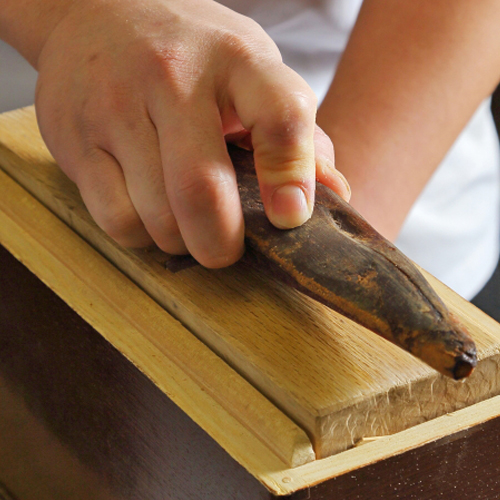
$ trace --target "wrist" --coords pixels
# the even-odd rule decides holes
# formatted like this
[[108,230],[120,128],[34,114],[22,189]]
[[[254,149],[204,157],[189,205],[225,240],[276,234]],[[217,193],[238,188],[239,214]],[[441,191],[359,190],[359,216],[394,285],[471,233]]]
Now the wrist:
[[39,56],[47,40],[56,27],[61,21],[73,8],[76,0],[4,0],[0,14],[0,37],[16,49],[37,70]]

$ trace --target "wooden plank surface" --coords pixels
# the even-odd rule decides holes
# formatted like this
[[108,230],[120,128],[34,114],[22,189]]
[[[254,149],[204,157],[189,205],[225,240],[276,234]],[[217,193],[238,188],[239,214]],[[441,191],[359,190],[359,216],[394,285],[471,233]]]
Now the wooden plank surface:
[[0,171],[0,243],[31,270],[146,375],[238,461],[265,482],[267,471],[296,466],[314,460],[314,453],[307,435],[259,392],[76,234],[7,175]]
[[448,380],[397,348],[348,320],[294,291],[284,288],[241,265],[218,271],[210,271],[197,266],[173,272],[175,261],[158,251],[129,251],[119,247],[97,228],[86,211],[75,187],[58,169],[39,136],[32,107],[0,116],[0,166],[80,234],[158,302],[176,317],[304,429],[312,439],[318,457],[324,457],[351,447],[363,438],[391,434],[500,393],[499,353],[500,349],[500,329],[498,324],[442,285],[429,277],[439,294],[470,331],[478,347],[479,366],[470,379],[463,384]]

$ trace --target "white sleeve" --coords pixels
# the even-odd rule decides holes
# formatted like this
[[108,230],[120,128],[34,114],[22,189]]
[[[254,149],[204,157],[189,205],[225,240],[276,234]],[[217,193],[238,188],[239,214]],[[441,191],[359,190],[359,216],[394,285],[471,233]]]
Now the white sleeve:
[[25,59],[14,50],[11,46],[0,40],[0,112],[2,112],[33,104],[37,73]]

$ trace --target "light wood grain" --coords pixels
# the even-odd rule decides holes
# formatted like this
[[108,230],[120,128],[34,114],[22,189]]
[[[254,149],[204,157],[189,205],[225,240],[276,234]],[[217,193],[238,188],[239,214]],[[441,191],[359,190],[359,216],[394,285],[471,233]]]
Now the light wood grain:
[[[500,414],[500,396],[469,407],[333,456],[291,469],[256,437],[254,432],[228,412],[209,392],[211,388],[226,392],[225,404],[231,403],[231,388],[241,391],[241,397],[266,414],[269,420],[266,425],[276,424],[280,429],[269,429],[279,435],[290,423],[261,400],[243,381],[234,380],[235,374],[227,376],[231,370],[142,292],[20,187],[0,171],[0,243],[7,246],[22,261],[37,274],[142,370],[167,394],[274,494],[285,495],[399,454],[494,418]],[[52,458],[71,457],[65,448],[51,448]],[[251,428],[256,417],[249,406],[240,418],[248,411]],[[203,382],[188,375],[194,369],[195,374],[207,377]],[[115,297],[117,291],[122,295],[122,300]],[[223,389],[218,384],[221,380],[225,383]],[[32,223],[35,217],[38,225]]]
[[[286,495],[298,490],[314,486],[327,480],[417,448],[421,446],[470,428],[494,418],[500,416],[500,395],[496,397],[418,425],[393,435],[384,437],[377,440],[324,459],[318,460],[294,469],[270,473],[266,480],[277,488],[280,495]],[[459,493],[456,498],[461,498]]]
[[303,431],[238,374],[68,227],[5,174],[0,170],[0,243],[31,270],[146,375],[244,466],[257,470],[264,466],[265,470],[282,468],[286,464],[292,467],[314,460],[314,454],[310,441]]
[[318,456],[324,457],[346,449],[366,437],[392,434],[444,414],[488,398],[500,392],[499,356],[500,350],[500,326],[443,285],[432,280],[438,293],[467,327],[478,346],[479,366],[466,383],[457,383],[440,375],[413,357],[350,321],[295,291],[285,288],[240,265],[220,271],[210,271],[197,266],[174,273],[164,268],[168,257],[160,252],[129,251],[119,247],[97,228],[86,211],[75,187],[59,170],[40,138],[32,107],[4,114],[0,118],[0,166],[103,254],[161,305],[169,311],[305,430],[311,438]]

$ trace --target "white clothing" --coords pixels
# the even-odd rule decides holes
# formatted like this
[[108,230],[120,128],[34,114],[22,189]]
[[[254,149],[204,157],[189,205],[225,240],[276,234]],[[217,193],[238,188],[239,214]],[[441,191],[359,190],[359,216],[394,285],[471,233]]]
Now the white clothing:
[[26,60],[21,57],[11,46],[0,40],[0,113],[33,104],[37,73],[29,64]]
[[478,293],[492,275],[498,260],[500,223],[499,218],[500,163],[499,142],[490,109],[489,98],[478,109],[426,186],[411,210],[399,235],[396,244],[403,252],[465,298],[471,299]]
[[[396,244],[409,257],[464,297],[470,299],[484,286],[493,272],[499,256],[500,210],[500,165],[499,142],[487,99],[479,108],[432,177],[409,213]],[[315,91],[320,101],[324,98],[361,6],[362,0],[236,0],[219,0],[222,4],[257,21],[273,39],[280,49],[285,63],[301,75]]]

